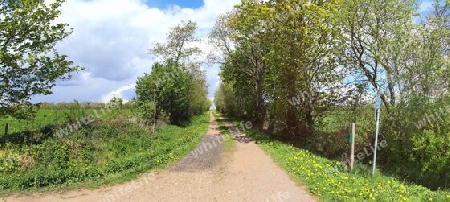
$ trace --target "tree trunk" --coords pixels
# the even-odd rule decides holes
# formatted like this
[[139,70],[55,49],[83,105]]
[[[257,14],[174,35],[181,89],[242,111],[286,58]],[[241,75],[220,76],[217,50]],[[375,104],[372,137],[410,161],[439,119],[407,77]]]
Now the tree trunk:
[[394,86],[393,82],[392,75],[388,73],[387,77],[388,81],[388,88],[390,95],[390,99],[391,99],[390,103],[393,107],[395,104],[396,100]]
[[264,101],[263,84],[262,71],[261,71],[259,72],[258,73],[258,78],[256,82],[257,100],[257,123],[255,124],[258,130],[263,130],[263,126],[265,121],[265,105]]

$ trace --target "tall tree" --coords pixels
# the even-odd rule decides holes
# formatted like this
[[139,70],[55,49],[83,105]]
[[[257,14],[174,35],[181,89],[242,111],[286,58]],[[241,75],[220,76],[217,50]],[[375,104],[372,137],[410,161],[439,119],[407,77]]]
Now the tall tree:
[[21,116],[22,109],[29,109],[32,105],[30,99],[35,95],[42,94],[46,95],[52,93],[51,89],[59,79],[69,79],[71,73],[81,69],[79,66],[75,66],[72,61],[68,60],[66,55],[59,54],[55,48],[55,44],[70,35],[71,31],[67,31],[67,25],[53,22],[60,14],[59,8],[65,0],[56,0],[54,3],[48,4],[43,0],[28,0],[24,1],[6,0],[0,0],[0,107],[0,115],[6,115]]
[[409,90],[405,97],[412,94],[419,94],[433,99],[449,93],[450,75],[450,60],[449,62],[450,55],[450,1],[435,0],[432,12],[417,28],[417,33],[414,37],[417,46],[413,59],[413,71],[408,72],[409,79],[412,76],[409,89],[412,89],[416,92]]
[[[225,60],[226,65],[222,65],[224,80],[235,81],[237,82],[232,82],[242,90],[244,86],[252,85],[253,90],[245,92],[248,94],[254,92],[255,96],[254,99],[248,101],[254,101],[253,107],[256,113],[250,116],[254,119],[254,125],[261,129],[265,121],[266,111],[266,104],[264,98],[264,82],[267,71],[267,64],[263,56],[269,52],[268,47],[265,42],[266,33],[262,31],[264,25],[264,21],[268,19],[270,11],[262,4],[257,1],[244,1],[232,12],[228,13],[229,16],[221,17],[211,35],[216,38],[216,43],[227,56]],[[233,52],[229,51],[231,46],[235,46]],[[228,43],[228,39],[232,40],[233,44]],[[251,83],[248,82],[247,78],[250,78]],[[248,85],[239,85],[246,83]],[[228,38],[224,37],[229,34]]]
[[196,98],[191,96],[195,93],[195,82],[191,74],[182,70],[177,65],[177,63],[171,62],[172,63],[162,64],[156,63],[153,65],[151,74],[147,74],[139,78],[136,84],[136,91],[137,99],[141,104],[156,101],[156,117],[158,118],[165,114],[169,116],[171,124],[181,124],[189,120],[198,110],[194,108],[193,99]]
[[168,34],[166,39],[166,43],[156,43],[149,51],[150,54],[167,62],[169,61],[177,63],[183,68],[190,71],[191,73],[202,75],[203,73],[199,70],[201,62],[197,60],[199,56],[203,53],[201,49],[196,46],[192,44],[201,40],[195,36],[197,29],[197,23],[190,20],[186,22],[182,20],[180,25],[178,25],[170,30]]
[[136,95],[141,107],[155,109],[155,116],[151,117],[147,116],[143,118],[162,118],[165,114],[169,116],[171,122],[175,124],[182,124],[190,120],[192,116],[202,113],[209,108],[210,103],[207,97],[207,85],[204,72],[200,70],[200,62],[195,58],[203,52],[191,43],[199,41],[195,36],[197,26],[195,22],[190,21],[186,22],[182,21],[181,24],[171,29],[167,36],[166,43],[156,43],[154,47],[149,50],[150,54],[158,57],[164,61],[161,63],[155,63],[152,67],[151,73],[139,78],[136,84]]
[[[335,10],[336,5],[335,1],[311,1],[307,2],[295,0],[290,0],[282,1],[278,0],[268,1],[268,7],[272,8],[275,12],[267,23],[270,31],[270,35],[269,39],[271,52],[267,57],[270,63],[273,87],[271,91],[275,98],[273,102],[275,116],[282,121],[282,125],[279,126],[285,136],[306,140],[308,136],[313,134],[315,123],[325,110],[320,98],[327,92],[320,91],[337,83],[342,82],[342,78],[337,75],[338,66],[335,60],[335,49],[337,44],[336,37],[336,26],[332,15]],[[300,97],[295,105],[288,101],[294,99]]]
[[380,89],[383,93],[381,98],[388,112],[390,106],[395,105],[398,94],[398,89],[404,78],[400,75],[406,73],[406,69],[410,68],[412,51],[416,48],[412,36],[414,28],[413,20],[415,4],[415,0],[386,0],[378,2],[367,0],[343,0],[340,6],[339,17],[341,36],[343,46],[342,52],[343,65],[351,70],[354,75],[362,75],[366,78],[366,82],[370,83],[374,89]]

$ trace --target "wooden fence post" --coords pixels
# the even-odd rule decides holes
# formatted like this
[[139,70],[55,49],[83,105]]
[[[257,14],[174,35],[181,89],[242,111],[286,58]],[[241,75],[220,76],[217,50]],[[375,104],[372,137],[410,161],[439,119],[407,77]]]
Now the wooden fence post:
[[7,136],[8,135],[8,131],[9,125],[7,122],[5,125],[4,136]]
[[355,130],[355,123],[352,123],[350,129],[349,139],[350,147],[350,172],[352,171],[354,167],[355,151],[355,135],[356,137]]

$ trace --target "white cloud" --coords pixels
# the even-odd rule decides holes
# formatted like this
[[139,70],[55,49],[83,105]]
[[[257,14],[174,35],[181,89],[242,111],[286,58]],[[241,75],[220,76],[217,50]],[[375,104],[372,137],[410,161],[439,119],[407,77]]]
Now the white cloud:
[[[107,94],[102,96],[102,102],[106,103],[110,101],[113,98],[122,98],[124,97],[123,92],[126,91],[130,90],[135,88],[135,84],[131,84],[129,85],[123,86],[118,89],[111,92]],[[127,102],[129,101],[128,99],[124,99],[123,102]]]
[[[74,30],[73,34],[58,44],[58,50],[68,55],[76,64],[84,66],[86,70],[74,76],[73,80],[66,82],[59,82],[58,86],[54,88],[54,94],[49,96],[38,96],[32,101],[49,101],[53,102],[68,101],[75,99],[82,101],[109,101],[111,95],[124,96],[123,91],[130,91],[134,86],[135,80],[146,72],[150,72],[153,60],[147,53],[153,42],[164,42],[166,34],[170,28],[176,26],[182,20],[192,20],[197,22],[201,33],[199,37],[206,39],[206,34],[213,26],[217,16],[232,9],[233,5],[238,4],[240,0],[225,1],[221,0],[205,0],[203,7],[195,9],[183,8],[176,6],[171,6],[164,10],[156,8],[151,8],[141,0],[68,0],[62,7],[59,22],[68,23]],[[218,79],[217,74],[219,70],[217,65],[210,67],[203,67],[207,72],[210,95],[214,92]],[[202,43],[198,45],[206,52],[211,49],[208,45]]]

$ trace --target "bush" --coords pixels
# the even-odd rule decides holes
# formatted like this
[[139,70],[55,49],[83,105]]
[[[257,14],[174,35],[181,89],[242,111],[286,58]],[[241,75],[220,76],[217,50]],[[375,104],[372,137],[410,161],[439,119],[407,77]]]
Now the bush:
[[450,187],[450,179],[448,175],[450,171],[450,117],[448,113],[449,105],[449,98],[444,98],[431,102],[419,98],[415,98],[410,101],[408,105],[398,105],[393,109],[392,116],[384,121],[382,129],[389,143],[388,149],[382,162],[385,166],[386,170],[412,181],[434,189]]
[[[450,184],[450,146],[450,108],[450,98],[437,99],[431,102],[427,99],[414,97],[408,100],[408,103],[399,103],[395,106],[391,106],[389,114],[385,108],[381,109],[379,142],[384,139],[388,143],[388,147],[379,151],[378,165],[384,171],[395,175],[409,181],[423,185],[432,189],[449,188]],[[355,146],[356,152],[373,145],[375,137],[375,113],[372,105],[349,108],[338,108],[328,113],[324,118],[321,124],[317,126],[317,132],[308,139],[308,149],[327,157],[339,160],[343,153],[348,153],[348,136],[350,123],[356,123],[356,135]],[[363,163],[370,164],[374,156],[371,155],[363,159]]]
[[[136,98],[139,103],[147,103],[156,102],[156,109],[157,119],[164,116],[165,114],[169,116],[171,124],[184,125],[189,122],[194,115],[199,115],[206,111],[209,106],[207,96],[207,92],[203,80],[195,77],[190,73],[182,69],[182,67],[172,61],[166,64],[154,63],[151,74],[147,74],[139,78],[136,84]],[[153,118],[149,117],[151,121]]]

